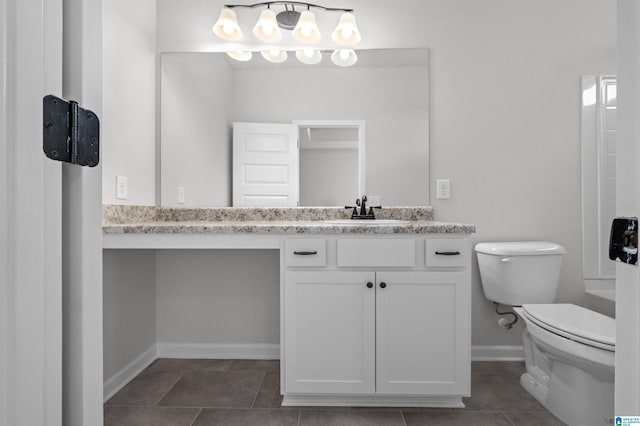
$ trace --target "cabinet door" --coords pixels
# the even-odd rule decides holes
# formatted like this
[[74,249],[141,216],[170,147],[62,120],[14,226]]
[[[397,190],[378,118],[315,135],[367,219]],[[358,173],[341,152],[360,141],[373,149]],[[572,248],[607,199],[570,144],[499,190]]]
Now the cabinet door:
[[469,277],[467,272],[378,272],[377,277],[376,293],[377,317],[377,394],[468,395],[470,390],[470,300]]
[[[353,393],[366,394],[375,392],[375,286],[375,276],[374,272],[286,271],[285,276],[285,294],[284,333],[285,355],[284,370],[284,393]],[[373,283],[370,289],[367,283]]]

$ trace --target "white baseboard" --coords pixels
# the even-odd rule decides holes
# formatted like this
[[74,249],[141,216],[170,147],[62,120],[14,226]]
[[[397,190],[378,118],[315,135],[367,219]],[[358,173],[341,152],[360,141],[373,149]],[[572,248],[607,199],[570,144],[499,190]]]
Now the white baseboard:
[[282,402],[282,406],[345,406],[371,407],[429,407],[452,408],[464,408],[465,406],[461,397],[457,396],[416,396],[370,395],[346,395],[292,394],[284,395]]
[[218,344],[176,343],[157,343],[157,356],[160,358],[190,358],[195,359],[199,358],[208,359],[270,359],[272,360],[280,358],[280,344]]
[[522,346],[517,346],[479,345],[472,345],[471,350],[471,357],[472,361],[524,361],[524,352]]
[[141,372],[158,358],[157,353],[157,345],[153,345],[117,373],[105,381],[103,385],[103,397],[105,403],[108,400]]

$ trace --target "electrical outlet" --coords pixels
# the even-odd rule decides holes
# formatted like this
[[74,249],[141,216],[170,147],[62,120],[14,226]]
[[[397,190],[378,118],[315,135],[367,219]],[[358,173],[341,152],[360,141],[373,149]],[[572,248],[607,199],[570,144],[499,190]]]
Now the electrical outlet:
[[128,178],[124,176],[116,176],[116,199],[125,200],[128,198]]
[[178,188],[178,204],[184,204],[185,202],[185,191],[184,187],[180,186]]
[[437,183],[436,196],[437,199],[450,199],[450,180],[448,179],[437,179]]

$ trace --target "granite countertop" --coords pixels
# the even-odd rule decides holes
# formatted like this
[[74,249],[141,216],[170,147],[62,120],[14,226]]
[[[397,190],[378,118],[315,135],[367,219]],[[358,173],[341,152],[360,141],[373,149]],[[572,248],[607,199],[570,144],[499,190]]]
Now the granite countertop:
[[399,219],[407,222],[393,223],[360,222],[332,223],[327,220],[348,219],[350,213],[341,208],[227,208],[181,209],[145,206],[128,206],[106,205],[103,209],[103,233],[108,234],[390,234],[413,233],[475,233],[475,225],[432,221],[433,211],[431,207],[387,207],[375,215],[380,219]]

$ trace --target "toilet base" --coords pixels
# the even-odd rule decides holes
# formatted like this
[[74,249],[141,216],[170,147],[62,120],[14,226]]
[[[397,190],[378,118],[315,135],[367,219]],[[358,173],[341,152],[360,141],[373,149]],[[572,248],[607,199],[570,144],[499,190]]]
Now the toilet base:
[[614,414],[614,378],[613,369],[604,367],[600,368],[590,365],[588,369],[584,369],[584,364],[569,355],[534,338],[525,330],[523,334],[523,344],[525,352],[525,360],[527,372],[521,376],[520,381],[522,386],[556,417],[571,426],[611,426]]

